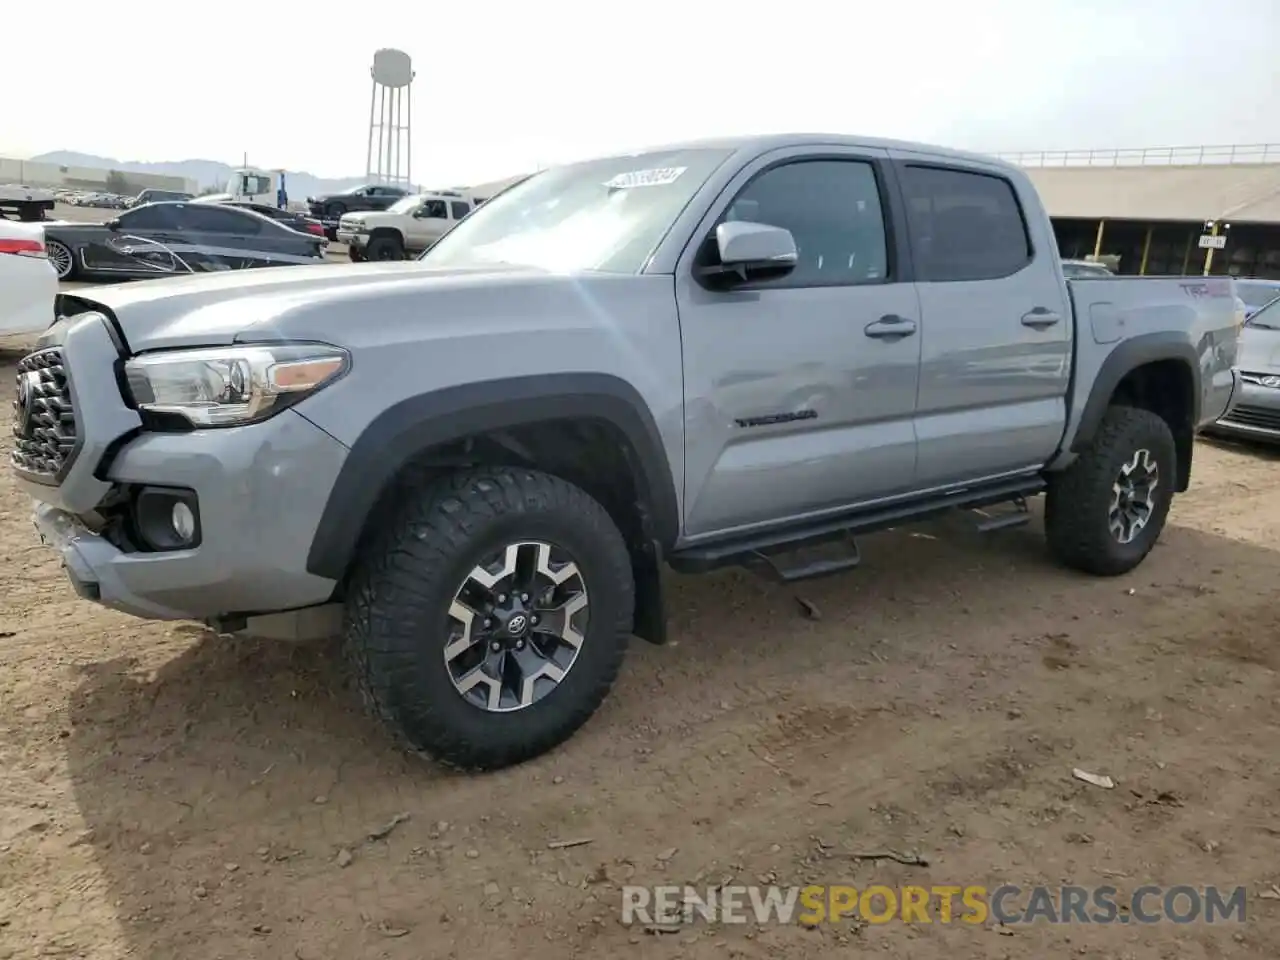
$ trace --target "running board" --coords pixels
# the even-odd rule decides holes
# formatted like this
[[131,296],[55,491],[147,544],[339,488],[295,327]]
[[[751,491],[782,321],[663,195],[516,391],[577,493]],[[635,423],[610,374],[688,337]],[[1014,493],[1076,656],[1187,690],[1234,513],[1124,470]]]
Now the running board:
[[786,584],[838,574],[856,568],[862,560],[853,534],[845,531],[840,539],[843,555],[827,558],[817,558],[788,565],[781,559],[788,553],[793,555],[819,543],[803,544],[778,553],[771,553],[767,550],[754,551],[742,561],[744,566],[776,582]]
[[[670,565],[679,572],[698,573],[726,566],[747,566],[787,583],[846,571],[858,565],[860,557],[853,539],[856,534],[870,533],[935,517],[957,509],[970,510],[1011,502],[1022,505],[1013,513],[1014,521],[1003,515],[979,523],[979,529],[999,529],[1028,522],[1025,499],[1042,493],[1047,485],[1041,476],[1031,476],[954,490],[941,495],[846,513],[807,524],[694,545],[673,553],[669,559]],[[777,555],[833,541],[843,541],[849,551],[844,557],[817,561],[788,568],[779,563]]]
[[1028,505],[1025,497],[1021,496],[1014,499],[1012,509],[1003,513],[994,515],[988,514],[981,508],[969,508],[979,518],[976,523],[976,530],[985,533],[1027,525],[1031,518]]

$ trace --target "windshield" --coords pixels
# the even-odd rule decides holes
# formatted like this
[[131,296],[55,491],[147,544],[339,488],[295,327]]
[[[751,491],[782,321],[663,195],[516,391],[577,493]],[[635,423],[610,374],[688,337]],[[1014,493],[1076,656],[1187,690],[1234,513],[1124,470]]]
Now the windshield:
[[1276,330],[1280,330],[1280,297],[1275,297],[1251,315],[1246,321],[1246,326]]
[[1266,305],[1280,295],[1280,283],[1270,283],[1243,281],[1237,280],[1235,286],[1239,296],[1250,310],[1256,310]]
[[412,213],[421,201],[421,197],[409,196],[398,201],[389,208],[387,212],[394,214],[405,214]]
[[419,259],[438,267],[464,267],[506,262],[557,271],[592,270],[619,273],[638,273],[682,210],[715,169],[731,155],[729,150],[688,149],[663,151],[586,162],[543,171],[492,198],[443,237]]
[[338,195],[343,196],[355,195],[368,189],[367,185],[361,185],[353,186],[339,192]]

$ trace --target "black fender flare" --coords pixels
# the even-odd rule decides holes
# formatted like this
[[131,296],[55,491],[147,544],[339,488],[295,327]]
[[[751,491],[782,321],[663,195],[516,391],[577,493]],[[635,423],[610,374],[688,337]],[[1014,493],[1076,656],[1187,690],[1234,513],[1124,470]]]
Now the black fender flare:
[[609,422],[627,438],[635,462],[637,490],[652,528],[648,535],[662,548],[669,548],[678,535],[679,517],[674,479],[658,427],[645,401],[634,387],[616,376],[597,373],[571,373],[519,377],[465,384],[431,391],[405,399],[380,413],[355,441],[331,491],[309,549],[306,566],[309,573],[340,581],[345,575],[367,521],[380,496],[402,467],[422,451],[473,435],[549,420],[587,418]]
[[1191,428],[1199,421],[1202,395],[1199,353],[1183,334],[1170,331],[1145,334],[1124,341],[1117,345],[1102,363],[1085,403],[1070,449],[1076,453],[1081,452],[1091,443],[1121,381],[1135,369],[1154,362],[1177,360],[1186,365],[1191,378],[1192,389],[1191,404]]

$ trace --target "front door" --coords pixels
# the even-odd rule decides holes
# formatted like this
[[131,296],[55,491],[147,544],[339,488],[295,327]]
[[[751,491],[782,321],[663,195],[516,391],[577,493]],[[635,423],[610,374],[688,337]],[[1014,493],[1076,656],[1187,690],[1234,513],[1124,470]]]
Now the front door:
[[1072,322],[1059,267],[1056,243],[1046,218],[1023,213],[1040,210],[1035,194],[1019,195],[1019,187],[999,169],[972,163],[896,154],[898,177],[903,191],[922,312],[921,365],[916,427],[919,444],[918,484],[924,488],[996,477],[1041,467],[1053,454],[1062,438],[1071,356]]
[[181,271],[168,243],[176,222],[174,211],[177,205],[170,203],[152,203],[124,212],[115,218],[117,226],[109,230],[104,229],[84,248],[83,257],[86,268],[96,273],[110,273],[148,278],[171,275]]
[[406,248],[411,251],[420,251],[429,249],[449,228],[448,207],[443,199],[430,199],[422,202],[411,218],[406,235]]
[[[685,533],[696,538],[828,513],[910,489],[915,473],[916,444],[913,427],[920,349],[918,301],[913,283],[898,281],[901,258],[886,227],[891,172],[885,151],[777,151],[759,159],[738,175],[702,224],[678,269],[676,281],[684,355],[686,440]],[[717,292],[700,285],[692,268],[698,259],[714,255],[714,225],[729,220],[746,220],[788,228],[796,241],[799,259],[796,269],[785,277]]]

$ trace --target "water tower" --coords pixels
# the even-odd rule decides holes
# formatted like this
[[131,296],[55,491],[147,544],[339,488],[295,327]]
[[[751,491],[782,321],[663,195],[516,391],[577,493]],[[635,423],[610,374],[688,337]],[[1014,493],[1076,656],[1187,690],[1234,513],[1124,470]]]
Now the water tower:
[[410,129],[411,107],[411,85],[414,75],[409,54],[399,50],[384,48],[376,51],[371,69],[372,89],[367,161],[367,178],[373,182],[409,187],[411,171],[411,144]]

